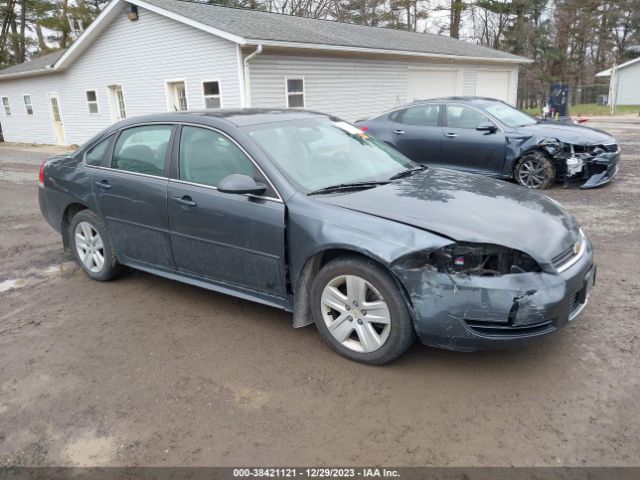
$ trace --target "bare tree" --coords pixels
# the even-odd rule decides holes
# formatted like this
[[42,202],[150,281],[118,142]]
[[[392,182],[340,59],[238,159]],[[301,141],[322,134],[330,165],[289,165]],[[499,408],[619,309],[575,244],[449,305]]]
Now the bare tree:
[[449,31],[450,37],[455,38],[459,38],[460,29],[462,13],[465,7],[464,0],[451,0],[450,5],[450,24]]

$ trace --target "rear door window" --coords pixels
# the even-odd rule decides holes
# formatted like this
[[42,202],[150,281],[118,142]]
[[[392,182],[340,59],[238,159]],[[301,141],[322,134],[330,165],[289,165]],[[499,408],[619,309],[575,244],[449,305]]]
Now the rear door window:
[[173,125],[146,125],[125,129],[120,135],[115,146],[111,167],[119,170],[156,176],[165,176],[165,159]]
[[409,125],[426,126],[431,126],[433,127],[438,126],[438,121],[440,105],[420,105],[418,106],[410,107],[400,112],[395,119],[397,122]]

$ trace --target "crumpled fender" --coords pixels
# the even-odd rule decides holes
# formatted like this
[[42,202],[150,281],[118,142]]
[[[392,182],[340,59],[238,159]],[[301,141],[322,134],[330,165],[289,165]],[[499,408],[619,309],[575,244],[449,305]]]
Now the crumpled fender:
[[526,153],[537,149],[541,149],[554,158],[560,152],[563,142],[556,138],[547,136],[531,135],[526,136],[513,136],[507,137],[506,152],[506,166],[509,171],[505,174],[511,174],[516,160]]
[[[374,216],[348,210],[301,196],[297,194],[287,202],[287,250],[290,282],[294,295],[294,327],[302,327],[313,322],[309,305],[309,294],[312,281],[319,268],[323,253],[334,249],[347,250],[367,257],[390,269],[393,262],[412,252],[431,251],[452,243],[452,239],[414,227]],[[332,218],[340,219],[334,223],[321,219]]]

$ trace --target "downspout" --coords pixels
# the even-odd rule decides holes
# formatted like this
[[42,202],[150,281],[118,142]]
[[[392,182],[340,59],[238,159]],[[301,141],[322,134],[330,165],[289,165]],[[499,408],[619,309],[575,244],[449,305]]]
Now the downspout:
[[262,53],[263,48],[261,44],[259,44],[254,52],[248,55],[244,60],[244,87],[245,91],[246,107],[252,107],[250,85],[250,79],[249,62],[256,56]]

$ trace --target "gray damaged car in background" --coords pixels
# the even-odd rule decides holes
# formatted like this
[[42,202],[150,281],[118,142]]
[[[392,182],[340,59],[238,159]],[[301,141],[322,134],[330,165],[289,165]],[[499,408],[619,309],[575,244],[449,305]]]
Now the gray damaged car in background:
[[616,139],[607,132],[583,126],[543,122],[499,100],[481,97],[448,97],[414,102],[356,123],[364,131],[377,137],[418,163],[464,171],[504,179],[512,179],[521,185],[533,189],[547,189],[556,182],[563,182],[565,187],[593,188],[609,183],[617,173],[620,153]]
[[546,153],[553,161],[557,178],[564,182],[565,187],[578,186],[582,189],[587,189],[602,186],[614,178],[617,173],[620,153],[616,140],[606,132],[582,126],[541,123],[526,127],[522,127],[518,130],[526,135],[514,135],[507,144],[507,158],[520,159],[526,163],[528,157],[534,158],[537,150]]

